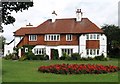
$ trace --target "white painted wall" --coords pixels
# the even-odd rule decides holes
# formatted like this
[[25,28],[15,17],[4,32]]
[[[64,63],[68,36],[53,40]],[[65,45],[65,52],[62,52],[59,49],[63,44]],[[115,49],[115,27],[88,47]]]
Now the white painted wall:
[[73,49],[73,53],[77,53],[78,51],[78,46],[66,46],[68,45],[64,46],[60,45],[62,46],[46,46],[42,45],[39,45],[35,46],[32,50],[33,54],[34,53],[34,49],[37,48],[45,48],[46,50],[46,54],[49,55],[50,60],[51,59],[50,55],[51,53],[51,49],[58,49],[59,57],[63,56],[62,55],[61,49],[65,48],[69,48]]
[[16,36],[15,39],[14,44],[15,46],[21,41],[23,37],[21,36]]
[[81,57],[87,57],[86,52],[86,35],[84,34],[85,35],[81,35],[79,38],[79,47],[80,49],[79,54],[81,54]]
[[100,37],[100,55],[103,53],[106,58],[107,55],[107,39],[105,35],[103,33]]
[[[4,56],[9,55],[11,53],[13,53],[14,41],[12,43],[8,45],[6,43],[4,46]],[[11,52],[8,52],[9,51]]]
[[[9,55],[7,54],[13,53],[13,50],[14,46],[15,46],[20,42],[23,37],[17,37],[19,36],[15,37],[15,39],[11,44],[7,45],[5,43],[4,50],[4,56]],[[7,52],[10,51],[10,53]]]
[[[100,40],[100,44],[99,55],[97,56],[99,56],[103,53],[106,58],[107,54],[107,39],[105,35],[103,34],[99,34],[100,38],[96,40]],[[81,55],[81,57],[87,57],[89,56],[85,53],[87,52],[86,47],[86,42],[87,38],[86,40],[86,34],[82,35],[79,37],[79,48],[80,48],[79,52]],[[98,55],[89,55],[90,57],[94,57]],[[91,38],[90,40],[92,40]],[[90,34],[89,35],[90,37]],[[93,40],[94,40],[94,39],[93,38]]]

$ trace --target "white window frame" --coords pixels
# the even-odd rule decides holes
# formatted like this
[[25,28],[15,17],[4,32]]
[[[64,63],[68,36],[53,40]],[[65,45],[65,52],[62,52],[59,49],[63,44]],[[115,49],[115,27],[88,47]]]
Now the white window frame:
[[37,35],[29,35],[29,41],[37,41]]
[[67,34],[66,37],[66,41],[72,41],[72,34]]
[[35,48],[34,50],[34,54],[37,55],[41,55],[45,54],[45,48]]
[[100,38],[100,34],[86,34],[86,39],[89,40],[99,40]]
[[62,48],[61,51],[63,56],[63,53],[67,53],[70,57],[73,52],[73,48]]
[[60,41],[60,34],[47,34],[44,36],[44,40],[47,41]]
[[99,55],[99,49],[86,49],[86,55],[89,55],[87,56],[92,55]]
[[28,48],[25,48],[25,53],[27,53],[28,52]]

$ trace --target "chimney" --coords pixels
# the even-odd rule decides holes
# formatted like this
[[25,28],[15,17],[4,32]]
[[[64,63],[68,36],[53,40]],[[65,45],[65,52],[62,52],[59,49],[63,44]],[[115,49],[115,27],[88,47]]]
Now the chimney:
[[27,26],[26,24],[26,27],[32,27],[33,26],[30,22]]
[[52,13],[52,22],[56,22],[55,21],[57,14],[54,10]]
[[81,9],[77,9],[76,13],[76,17],[77,21],[81,21],[82,17],[83,12],[82,14]]

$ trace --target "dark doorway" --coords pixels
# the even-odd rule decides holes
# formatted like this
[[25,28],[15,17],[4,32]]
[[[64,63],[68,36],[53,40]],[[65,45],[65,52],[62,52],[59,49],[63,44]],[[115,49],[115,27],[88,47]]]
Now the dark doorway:
[[59,58],[58,49],[51,49],[51,60],[57,60]]

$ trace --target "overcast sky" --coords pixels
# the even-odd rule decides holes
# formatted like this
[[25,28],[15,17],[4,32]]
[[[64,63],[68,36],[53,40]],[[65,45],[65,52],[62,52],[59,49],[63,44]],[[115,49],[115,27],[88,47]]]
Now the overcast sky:
[[75,12],[77,8],[82,9],[83,15],[84,18],[88,18],[99,27],[100,27],[105,24],[113,24],[118,25],[118,4],[119,0],[33,0],[34,4],[34,6],[25,11],[16,13],[14,11],[12,14],[16,19],[16,23],[15,21],[14,25],[3,25],[4,29],[4,33],[3,34],[1,34],[5,36],[8,42],[12,40],[14,38],[12,33],[21,27],[23,27],[30,22],[33,26],[36,26],[47,20],[52,18],[52,14],[51,14],[54,9],[58,15],[57,18],[76,18],[76,14]]

